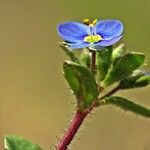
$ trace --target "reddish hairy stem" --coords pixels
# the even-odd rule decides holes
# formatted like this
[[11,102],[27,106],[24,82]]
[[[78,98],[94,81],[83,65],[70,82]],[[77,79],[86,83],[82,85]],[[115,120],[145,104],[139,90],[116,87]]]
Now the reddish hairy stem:
[[71,123],[69,127],[61,141],[60,141],[56,147],[56,150],[65,150],[67,149],[69,144],[70,144],[78,130],[82,123],[85,118],[89,112],[90,111],[82,112],[77,111],[72,121],[71,122]]
[[96,65],[95,67],[96,59],[96,52],[95,51],[91,51],[92,55],[92,56],[91,69],[94,75],[96,67]]
[[[56,150],[65,150],[67,149],[69,144],[70,144],[77,132],[85,118],[88,114],[97,104],[96,102],[92,104],[90,108],[83,112],[79,111],[77,111],[68,129],[65,133],[63,137],[60,141],[56,147]],[[92,53],[91,71],[92,71],[94,75],[96,67],[96,65],[95,67],[96,59],[96,53],[95,51],[91,51]]]

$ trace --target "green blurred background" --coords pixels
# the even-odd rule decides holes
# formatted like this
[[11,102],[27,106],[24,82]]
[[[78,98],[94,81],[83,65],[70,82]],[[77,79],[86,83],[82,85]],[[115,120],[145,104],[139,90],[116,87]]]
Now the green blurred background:
[[[123,41],[126,45],[127,49],[133,51],[145,52],[147,56],[144,68],[150,71],[149,67],[150,53],[150,1],[146,0],[97,0],[93,1],[83,0],[64,0],[60,1],[44,0],[0,0],[0,119],[0,149],[3,149],[2,143],[3,139],[3,135],[12,134],[23,136],[41,145],[44,150],[48,150],[52,144],[56,144],[57,140],[56,136],[61,137],[62,133],[61,128],[66,128],[67,123],[75,109],[75,100],[68,88],[68,86],[63,77],[62,72],[62,63],[66,57],[63,52],[58,46],[60,39],[57,34],[57,26],[60,22],[69,21],[79,21],[85,18],[96,19],[116,18],[122,21],[125,25],[125,29]],[[79,133],[71,148],[74,150],[150,150],[150,121],[144,118],[128,112],[123,111],[114,107],[105,107],[93,111],[94,115],[90,115],[81,129],[83,132]],[[123,91],[118,94],[137,101],[138,103],[146,105],[150,107],[150,87],[142,89],[137,89],[130,91]]]

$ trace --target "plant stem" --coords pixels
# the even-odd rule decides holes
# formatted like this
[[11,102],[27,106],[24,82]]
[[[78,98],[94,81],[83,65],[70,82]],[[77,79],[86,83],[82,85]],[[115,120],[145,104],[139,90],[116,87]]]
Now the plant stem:
[[77,111],[72,121],[71,122],[70,126],[69,127],[61,141],[60,141],[56,147],[56,150],[65,150],[67,149],[69,144],[70,144],[78,130],[85,118],[90,111],[83,112]]
[[112,95],[117,92],[120,88],[120,86],[118,86],[116,87],[110,91],[100,98],[100,100],[106,98],[104,97],[108,97]]
[[96,60],[96,52],[95,51],[91,51],[92,55],[91,65],[91,69],[93,73],[94,74],[95,74],[96,64],[95,66]]

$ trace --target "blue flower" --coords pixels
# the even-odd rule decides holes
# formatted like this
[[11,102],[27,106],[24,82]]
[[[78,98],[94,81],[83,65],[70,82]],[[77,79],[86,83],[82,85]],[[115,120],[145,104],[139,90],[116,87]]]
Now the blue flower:
[[119,41],[122,37],[123,28],[123,24],[118,20],[105,20],[97,21],[95,18],[95,20],[91,22],[87,19],[86,19],[82,22],[84,23],[74,22],[66,22],[58,25],[58,32],[62,39],[66,42],[70,49],[76,49],[88,47],[98,46],[102,47],[106,47],[114,44]]

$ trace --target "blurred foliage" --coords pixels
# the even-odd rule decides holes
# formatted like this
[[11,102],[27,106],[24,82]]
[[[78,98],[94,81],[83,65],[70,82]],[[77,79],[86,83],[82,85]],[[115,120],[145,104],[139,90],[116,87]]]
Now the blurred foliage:
[[21,137],[9,135],[7,136],[5,136],[4,142],[5,150],[41,150],[41,149],[38,145],[34,144],[27,140]]

